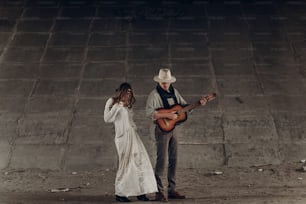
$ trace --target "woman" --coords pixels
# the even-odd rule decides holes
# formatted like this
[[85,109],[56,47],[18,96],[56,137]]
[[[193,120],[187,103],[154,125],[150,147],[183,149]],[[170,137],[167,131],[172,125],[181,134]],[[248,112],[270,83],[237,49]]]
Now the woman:
[[133,114],[132,107],[135,101],[131,85],[125,82],[120,85],[113,97],[107,100],[104,112],[104,118],[105,122],[114,123],[115,127],[115,143],[118,155],[119,162],[115,184],[115,188],[116,200],[120,202],[131,202],[128,198],[130,196],[137,196],[137,200],[148,201],[150,200],[145,195],[149,193],[157,192],[157,186],[152,166],[148,155],[145,148],[136,131],[136,126],[133,120]]

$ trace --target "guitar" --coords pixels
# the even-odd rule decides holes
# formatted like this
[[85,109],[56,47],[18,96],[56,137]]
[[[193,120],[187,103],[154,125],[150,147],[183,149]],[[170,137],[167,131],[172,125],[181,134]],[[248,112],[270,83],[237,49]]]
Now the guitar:
[[216,98],[216,93],[212,93],[202,97],[201,99],[195,103],[188,105],[183,106],[178,104],[172,106],[171,108],[167,109],[163,108],[157,109],[157,112],[160,113],[173,113],[177,114],[178,117],[177,118],[172,120],[167,118],[161,118],[156,120],[156,122],[160,129],[164,131],[164,132],[168,132],[172,131],[175,127],[177,125],[187,120],[187,111],[189,111],[199,106],[201,106],[200,100],[202,99],[207,99],[205,100],[210,101]]

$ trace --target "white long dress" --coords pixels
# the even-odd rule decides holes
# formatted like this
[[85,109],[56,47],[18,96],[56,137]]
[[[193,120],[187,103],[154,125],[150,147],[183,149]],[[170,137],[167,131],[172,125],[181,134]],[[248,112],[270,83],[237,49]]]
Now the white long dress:
[[104,118],[105,122],[114,123],[115,127],[115,143],[118,155],[119,163],[115,183],[115,191],[116,195],[121,196],[136,196],[150,193],[157,192],[157,186],[153,170],[149,157],[145,148],[136,130],[136,126],[133,120],[133,112],[129,109],[121,104],[115,103],[111,109],[110,109],[113,99],[109,98],[106,103],[104,113]]

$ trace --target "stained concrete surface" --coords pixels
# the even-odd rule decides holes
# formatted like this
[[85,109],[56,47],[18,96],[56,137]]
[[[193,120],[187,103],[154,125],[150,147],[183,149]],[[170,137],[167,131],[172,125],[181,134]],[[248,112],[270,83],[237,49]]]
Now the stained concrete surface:
[[[180,203],[306,203],[304,173],[294,171],[302,165],[299,161],[306,158],[305,137],[306,124],[305,37],[306,5],[304,1],[269,1],[263,0],[241,1],[232,0],[226,1],[127,1],[37,0],[1,0],[0,5],[0,144],[1,193],[0,201],[4,203],[56,203],[60,202],[81,203],[107,203],[113,201],[113,184],[117,161],[113,138],[113,126],[103,123],[103,108],[106,100],[121,82],[128,81],[133,85],[136,94],[135,119],[139,132],[154,164],[155,150],[151,121],[143,116],[146,97],[155,85],[152,79],[161,67],[169,66],[178,80],[175,85],[189,102],[196,101],[202,93],[217,92],[218,98],[204,108],[196,110],[179,129],[179,188],[190,198]],[[61,187],[76,188],[67,193],[51,194],[48,190]],[[215,169],[220,169],[226,174],[219,176],[208,175]],[[262,166],[263,172],[257,171]],[[71,172],[78,173],[71,177]]]

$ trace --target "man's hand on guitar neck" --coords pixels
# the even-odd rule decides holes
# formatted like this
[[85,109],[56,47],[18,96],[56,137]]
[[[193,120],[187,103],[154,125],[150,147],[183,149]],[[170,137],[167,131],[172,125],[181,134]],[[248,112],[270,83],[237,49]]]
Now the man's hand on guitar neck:
[[202,106],[206,105],[206,104],[208,101],[208,99],[204,96],[199,100],[201,101],[199,101]]
[[216,94],[214,93],[206,95],[205,95],[201,97],[200,101],[199,101],[202,106],[206,105],[207,102],[214,99],[216,96]]

